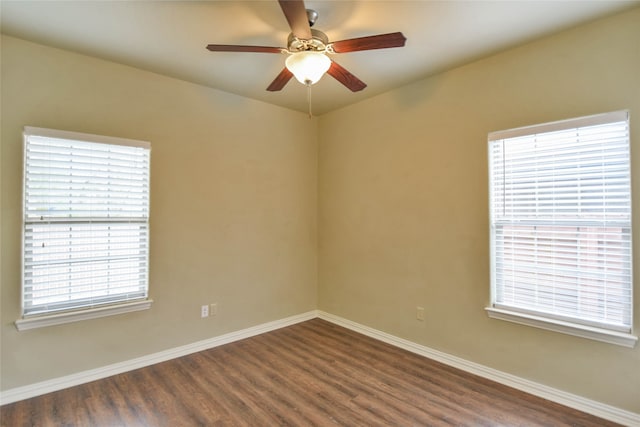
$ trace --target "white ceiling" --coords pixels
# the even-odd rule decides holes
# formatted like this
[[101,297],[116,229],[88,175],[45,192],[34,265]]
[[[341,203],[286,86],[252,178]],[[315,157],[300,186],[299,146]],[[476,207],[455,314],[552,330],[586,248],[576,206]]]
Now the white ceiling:
[[[245,1],[21,1],[1,0],[0,7],[2,32],[9,35],[125,64],[289,108],[307,112],[306,88],[293,79],[279,92],[266,92],[266,88],[284,66],[285,54],[210,52],[204,48],[208,43],[285,47],[290,30],[276,0]],[[407,37],[406,47],[339,54],[331,57],[366,83],[368,88],[354,94],[328,75],[312,89],[313,112],[318,115],[364,99],[402,85],[519,44],[604,16],[638,6],[640,1],[529,0],[507,1],[421,1],[417,0],[361,1],[329,1],[307,0],[306,7],[318,11],[319,18],[314,27],[326,33],[330,41],[400,31]]]

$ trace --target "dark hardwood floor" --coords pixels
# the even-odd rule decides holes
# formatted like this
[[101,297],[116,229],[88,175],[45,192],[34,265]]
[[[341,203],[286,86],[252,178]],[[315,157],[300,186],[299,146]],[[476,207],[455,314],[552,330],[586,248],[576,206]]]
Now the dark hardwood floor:
[[33,426],[378,426],[611,426],[615,424],[527,394],[405,351],[319,319],[315,319],[254,337],[163,363],[0,407],[2,427]]

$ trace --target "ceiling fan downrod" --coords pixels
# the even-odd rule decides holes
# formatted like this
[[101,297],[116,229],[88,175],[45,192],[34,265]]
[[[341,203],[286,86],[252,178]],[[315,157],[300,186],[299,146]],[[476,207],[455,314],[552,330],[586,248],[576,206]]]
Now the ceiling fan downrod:
[[318,16],[318,13],[314,10],[310,9],[306,9],[306,11],[308,22],[310,27],[314,27],[313,26],[317,20]]

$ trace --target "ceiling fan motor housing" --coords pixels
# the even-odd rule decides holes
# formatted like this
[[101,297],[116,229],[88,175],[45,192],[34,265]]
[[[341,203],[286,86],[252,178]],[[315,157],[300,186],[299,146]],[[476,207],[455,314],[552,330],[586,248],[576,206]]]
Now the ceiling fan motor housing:
[[310,51],[315,51],[322,52],[327,50],[327,46],[329,43],[328,38],[325,33],[315,29],[311,29],[312,38],[307,40],[297,38],[292,32],[288,37],[288,50],[291,52]]

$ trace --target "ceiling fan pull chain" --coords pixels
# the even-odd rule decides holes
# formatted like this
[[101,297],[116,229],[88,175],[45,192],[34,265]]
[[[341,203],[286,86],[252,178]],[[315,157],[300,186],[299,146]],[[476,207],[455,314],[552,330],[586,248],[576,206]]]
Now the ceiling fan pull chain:
[[311,93],[311,84],[310,82],[306,84],[307,88],[308,109],[309,113],[309,119],[313,118],[312,117],[312,112]]

